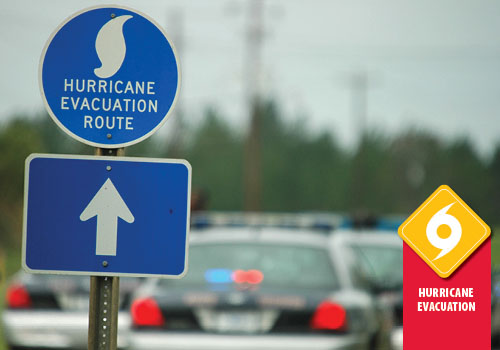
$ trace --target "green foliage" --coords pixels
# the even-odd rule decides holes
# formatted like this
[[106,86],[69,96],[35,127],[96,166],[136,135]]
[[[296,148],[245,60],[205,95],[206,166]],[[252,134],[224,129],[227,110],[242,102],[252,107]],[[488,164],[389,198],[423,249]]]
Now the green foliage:
[[[333,211],[348,212],[365,211],[382,214],[409,214],[441,184],[448,184],[476,211],[491,225],[500,223],[500,203],[500,143],[490,161],[481,158],[467,138],[462,137],[446,142],[436,135],[424,130],[410,129],[392,137],[384,133],[371,131],[364,134],[357,148],[351,151],[340,148],[333,135],[326,132],[316,133],[309,132],[304,118],[291,123],[285,121],[277,105],[271,101],[264,101],[258,108],[260,130],[257,143],[260,150],[261,192],[261,211]],[[208,108],[201,124],[183,126],[182,133],[174,135],[183,141],[169,143],[158,135],[127,149],[127,156],[167,157],[175,153],[178,157],[187,159],[193,167],[192,191],[208,193],[208,203],[205,209],[222,210],[240,210],[244,209],[245,177],[247,170],[246,135],[231,128],[216,110]],[[0,128],[0,195],[0,239],[3,244],[20,244],[24,171],[24,158],[33,152],[92,154],[94,149],[73,140],[59,130],[45,113],[32,118],[16,116]]]
[[487,205],[491,185],[489,181],[487,166],[478,156],[469,140],[465,138],[458,138],[450,143],[444,150],[445,157],[443,157],[442,174],[443,180],[459,194],[469,206],[475,210],[479,211],[483,217],[489,213]]
[[24,159],[31,153],[44,149],[42,140],[35,126],[28,119],[18,118],[10,123],[0,131],[0,153],[1,151],[0,171],[0,238],[5,245],[9,246],[19,241],[19,235],[21,228],[21,218],[23,198],[24,168]]
[[366,133],[362,138],[355,153],[350,160],[349,175],[348,185],[350,194],[348,198],[347,207],[352,211],[362,210],[379,214],[389,212],[391,209],[392,180],[397,176],[397,172],[392,166],[389,150],[390,143],[388,138],[382,134],[374,133]]
[[262,209],[272,211],[343,210],[343,199],[345,195],[345,188],[342,184],[347,180],[346,161],[345,156],[335,143],[332,136],[325,133],[318,135],[309,135],[303,123],[299,122],[294,125],[287,126],[280,118],[279,111],[275,105],[270,103],[263,106],[262,121],[262,158],[263,192]]
[[214,110],[208,110],[203,122],[194,131],[190,143],[184,153],[185,157],[191,164],[193,169],[192,176],[192,186],[194,190],[202,190],[209,195],[209,209],[230,210],[240,210],[242,206],[242,154],[243,150],[241,141],[227,125],[219,118]]
[[443,151],[444,147],[438,138],[434,135],[422,130],[411,129],[393,139],[390,146],[390,154],[394,171],[394,175],[392,181],[392,188],[398,199],[396,204],[401,212],[411,212],[431,194],[438,186],[446,183],[446,180],[442,178],[443,159],[446,158]]
[[489,183],[489,190],[487,194],[483,199],[486,203],[488,209],[486,219],[494,223],[500,222],[500,179],[500,144],[497,144],[491,160],[489,164],[487,164],[487,171]]
[[20,241],[22,226],[22,219],[24,176],[24,166],[26,157],[32,153],[75,153],[79,154],[92,152],[92,148],[84,145],[69,138],[54,124],[47,114],[42,114],[32,118],[24,116],[16,116],[0,129],[0,150],[1,154],[0,163],[0,240],[5,246],[18,245]]

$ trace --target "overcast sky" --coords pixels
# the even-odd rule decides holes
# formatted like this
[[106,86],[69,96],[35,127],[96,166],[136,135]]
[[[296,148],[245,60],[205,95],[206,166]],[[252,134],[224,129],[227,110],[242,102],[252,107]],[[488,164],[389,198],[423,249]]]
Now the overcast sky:
[[[268,0],[263,3],[263,38],[259,82],[261,94],[277,100],[288,119],[293,120],[305,114],[310,131],[330,130],[343,145],[350,146],[356,142],[360,123],[353,117],[351,80],[354,74],[364,74],[367,79],[366,126],[394,132],[411,127],[427,128],[448,139],[457,136],[469,136],[481,153],[487,156],[500,138],[500,0],[415,0],[411,1],[393,0],[314,0],[308,1]],[[249,72],[248,45],[246,34],[250,5],[248,1],[211,0],[187,1],[178,0],[138,1],[127,0],[118,3],[148,14],[162,25],[179,49],[182,72],[182,83],[179,102],[191,124],[199,123],[207,106],[216,107],[235,128],[243,129],[247,121],[245,95]],[[1,1],[0,8],[0,76],[0,120],[4,121],[16,111],[33,113],[44,109],[38,86],[38,65],[41,52],[52,31],[67,17],[84,8],[100,4],[96,1],[34,0]],[[174,128],[173,116],[162,129]]]

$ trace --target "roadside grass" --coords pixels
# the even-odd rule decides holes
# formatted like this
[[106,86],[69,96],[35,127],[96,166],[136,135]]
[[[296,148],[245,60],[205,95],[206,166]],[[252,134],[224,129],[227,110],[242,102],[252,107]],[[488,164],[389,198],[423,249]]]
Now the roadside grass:
[[500,268],[500,227],[495,227],[494,231],[492,231],[498,234],[493,234],[493,236],[491,240],[491,258],[492,268]]

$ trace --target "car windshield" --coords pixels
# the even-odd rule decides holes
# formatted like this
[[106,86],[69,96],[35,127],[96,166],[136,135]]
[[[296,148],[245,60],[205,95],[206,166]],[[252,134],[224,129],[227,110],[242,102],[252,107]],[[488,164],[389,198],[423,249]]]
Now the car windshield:
[[393,287],[402,286],[403,274],[403,256],[401,247],[385,245],[355,244],[353,248],[358,258],[366,272],[371,276],[378,285],[388,287]]
[[160,282],[181,287],[209,284],[247,283],[260,285],[264,287],[302,288],[333,289],[339,285],[333,270],[328,253],[325,249],[304,246],[228,243],[226,244],[206,244],[189,247],[189,267],[187,275],[181,280],[175,281],[164,280]]

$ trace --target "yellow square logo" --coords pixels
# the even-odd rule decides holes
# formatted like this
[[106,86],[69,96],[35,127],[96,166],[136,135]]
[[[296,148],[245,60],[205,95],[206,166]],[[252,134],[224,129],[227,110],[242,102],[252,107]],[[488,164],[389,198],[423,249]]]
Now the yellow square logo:
[[398,232],[400,237],[442,278],[447,278],[487,239],[491,232],[489,226],[448,186],[442,185],[399,227]]

